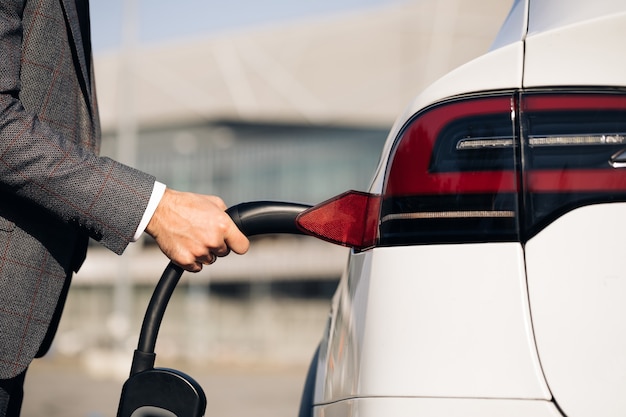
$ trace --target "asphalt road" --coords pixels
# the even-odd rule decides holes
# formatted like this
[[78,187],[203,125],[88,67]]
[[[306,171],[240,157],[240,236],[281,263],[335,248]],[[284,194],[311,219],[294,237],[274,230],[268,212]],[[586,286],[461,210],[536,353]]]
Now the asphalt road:
[[[298,366],[271,366],[266,364],[251,366],[217,365],[197,367],[173,366],[193,376],[203,388],[206,394],[208,403],[206,416],[237,417],[248,415],[259,417],[293,417],[297,415],[298,406],[306,368]],[[92,376],[77,364],[70,361],[61,362],[35,361],[29,371],[26,381],[26,395],[21,417],[114,417],[116,413],[123,381],[113,378],[97,378]]]

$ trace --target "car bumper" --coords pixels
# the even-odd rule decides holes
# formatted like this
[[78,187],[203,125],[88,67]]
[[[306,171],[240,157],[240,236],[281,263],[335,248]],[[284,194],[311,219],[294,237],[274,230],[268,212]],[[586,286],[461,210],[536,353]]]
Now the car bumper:
[[346,417],[351,416],[370,417],[492,417],[564,417],[552,402],[543,400],[475,399],[447,398],[391,398],[379,397],[377,398],[355,398],[317,406],[314,407],[314,417]]

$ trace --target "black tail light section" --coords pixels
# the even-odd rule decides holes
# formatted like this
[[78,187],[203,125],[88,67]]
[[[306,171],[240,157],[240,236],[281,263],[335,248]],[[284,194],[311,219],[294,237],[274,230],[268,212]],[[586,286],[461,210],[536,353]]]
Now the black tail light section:
[[499,96],[468,98],[440,104],[421,112],[408,122],[395,143],[388,166],[381,204],[379,246],[418,244],[482,242],[489,241],[514,241],[519,239],[518,224],[518,207],[519,177],[517,167],[519,147],[515,132],[515,97],[512,93]]
[[558,92],[521,94],[521,118],[524,141],[523,153],[524,169],[524,197],[526,238],[530,238],[547,225],[566,212],[585,205],[619,201],[626,201],[626,151],[626,94],[614,92],[580,92],[574,93]]

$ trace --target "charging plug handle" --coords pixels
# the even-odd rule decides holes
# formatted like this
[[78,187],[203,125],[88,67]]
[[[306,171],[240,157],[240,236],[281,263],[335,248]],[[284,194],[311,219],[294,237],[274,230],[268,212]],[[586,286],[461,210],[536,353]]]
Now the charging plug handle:
[[[263,234],[305,234],[296,226],[296,217],[303,211],[311,207],[310,205],[295,203],[264,201],[243,203],[233,206],[226,211],[240,230],[247,236],[251,236]],[[155,348],[158,332],[168,303],[174,290],[184,271],[182,268],[170,262],[164,271],[154,291],[145,314],[140,334],[138,345],[134,355],[131,367],[131,376],[154,367],[155,359]]]

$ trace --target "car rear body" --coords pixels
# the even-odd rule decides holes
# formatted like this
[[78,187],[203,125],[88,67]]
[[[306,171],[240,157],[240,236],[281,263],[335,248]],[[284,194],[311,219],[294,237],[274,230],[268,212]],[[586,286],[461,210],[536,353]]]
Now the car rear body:
[[616,416],[626,414],[626,275],[620,267],[626,250],[626,122],[626,56],[620,42],[626,38],[626,4],[621,0],[516,0],[490,52],[449,73],[421,93],[392,127],[369,193],[377,198],[376,212],[367,220],[376,230],[374,245],[352,253],[334,299],[317,360],[313,396],[314,416],[521,416]]

